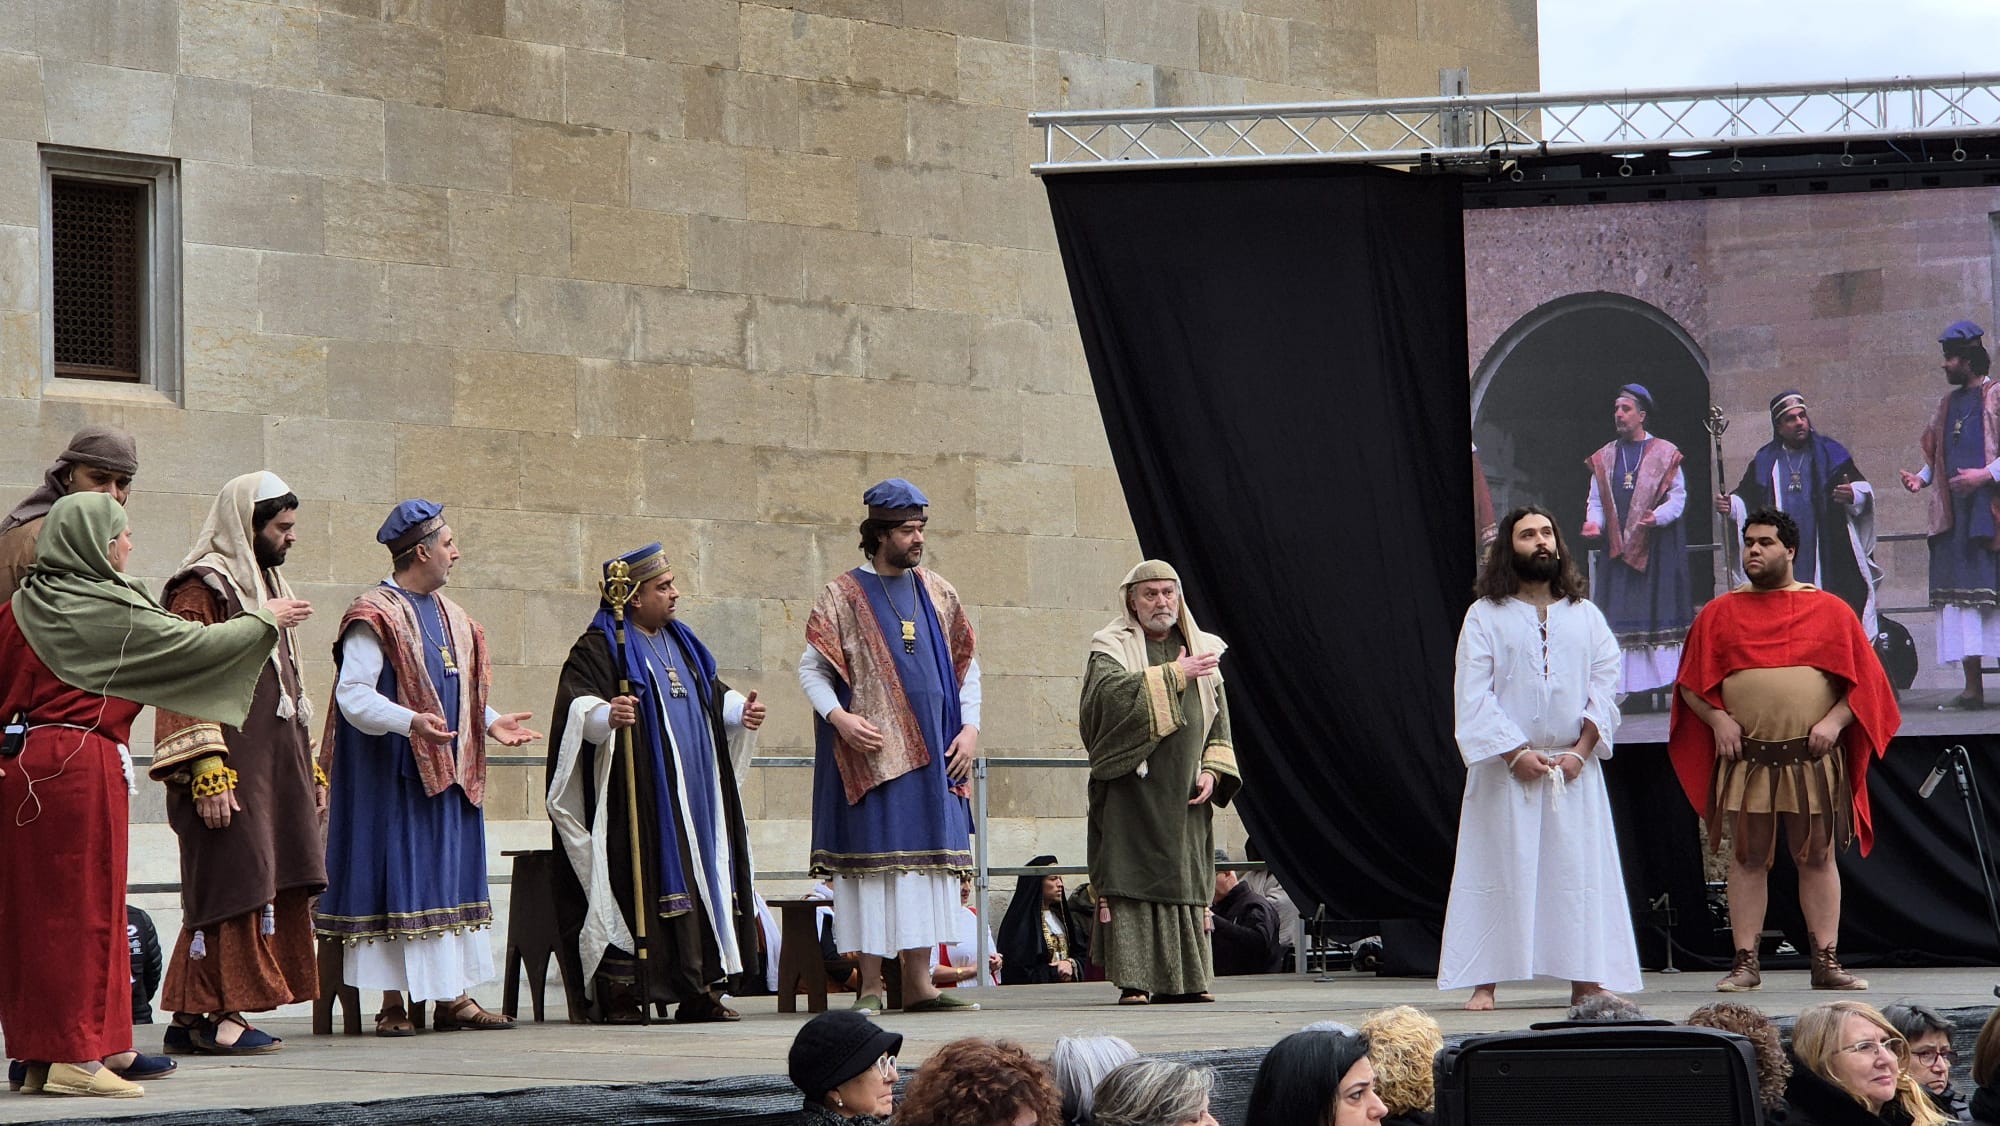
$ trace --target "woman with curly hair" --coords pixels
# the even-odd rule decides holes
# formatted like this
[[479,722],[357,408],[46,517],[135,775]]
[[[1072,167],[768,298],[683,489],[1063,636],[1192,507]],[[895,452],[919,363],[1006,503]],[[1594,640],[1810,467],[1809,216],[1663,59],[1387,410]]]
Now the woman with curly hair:
[[895,1126],[1062,1126],[1061,1098],[1046,1068],[1014,1042],[967,1038],[943,1045],[926,1061],[909,1083],[894,1118]]
[[1366,1036],[1326,1031],[1304,1031],[1287,1036],[1271,1048],[1260,1065],[1249,1097],[1245,1121],[1260,1126],[1362,1126],[1383,1120],[1389,1111],[1376,1090],[1376,1073],[1369,1057],[1370,1043]]
[[1710,1028],[1737,1034],[1750,1041],[1754,1050],[1758,1076],[1758,1098],[1767,1113],[1783,1108],[1788,1080],[1792,1073],[1792,1063],[1786,1054],[1778,1028],[1766,1015],[1752,1006],[1729,1002],[1718,1002],[1703,1006],[1690,1013],[1685,1021],[1686,1025]]
[[1370,1014],[1359,1030],[1369,1043],[1368,1056],[1375,1070],[1375,1091],[1388,1110],[1382,1126],[1430,1126],[1434,1122],[1435,1094],[1434,1061],[1444,1042],[1439,1022],[1414,1006],[1399,1005]]
[[1092,1126],[1218,1126],[1209,1109],[1213,1080],[1211,1071],[1165,1060],[1140,1058],[1114,1068],[1098,1086],[1094,1100]]
[[1911,1061],[1907,1044],[1883,1015],[1865,1002],[1845,1000],[1808,1007],[1798,1015],[1792,1038],[1793,1071],[1785,1095],[1787,1126],[1942,1126],[1948,1121],[1935,1110],[1928,1096],[1910,1073]]

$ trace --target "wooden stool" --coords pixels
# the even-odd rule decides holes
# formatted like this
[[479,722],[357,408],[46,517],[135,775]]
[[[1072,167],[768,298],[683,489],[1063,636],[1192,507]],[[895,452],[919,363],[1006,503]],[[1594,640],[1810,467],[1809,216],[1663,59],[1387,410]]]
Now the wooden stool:
[[[333,1034],[332,1015],[336,1000],[342,1008],[342,1035],[359,1035],[363,1032],[359,989],[344,983],[343,965],[345,942],[322,935],[316,937],[316,945],[319,988],[312,1010],[312,1034],[317,1035]],[[405,1004],[415,1028],[420,1031],[426,1027],[425,1002],[412,1002],[405,995]]]
[[520,975],[525,967],[531,991],[533,1020],[544,1021],[544,995],[549,961],[553,956],[563,983],[570,1023],[584,1022],[588,1004],[583,988],[580,960],[563,944],[554,896],[556,865],[569,863],[551,850],[503,851],[502,856],[513,858],[504,976],[502,1013],[518,1018]]
[[[780,951],[777,988],[778,1010],[783,1014],[797,1012],[797,993],[802,987],[806,993],[808,1011],[817,1014],[828,1009],[828,980],[822,958],[817,923],[818,908],[830,906],[830,900],[807,898],[765,900],[767,905],[780,911]],[[902,989],[899,958],[883,958],[884,1000],[887,1009],[901,1009]]]

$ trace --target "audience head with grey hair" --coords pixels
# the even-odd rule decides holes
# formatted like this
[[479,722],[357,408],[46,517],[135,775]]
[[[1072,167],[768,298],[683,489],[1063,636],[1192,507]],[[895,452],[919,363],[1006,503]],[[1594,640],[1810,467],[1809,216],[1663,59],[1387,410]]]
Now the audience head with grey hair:
[[1218,1126],[1208,1109],[1214,1080],[1211,1071],[1165,1060],[1139,1058],[1118,1066],[1103,1079],[1094,1093],[1093,1126]]
[[1587,995],[1571,1006],[1566,1015],[1566,1020],[1573,1022],[1593,1022],[1597,1023],[1643,1021],[1651,1019],[1637,1004],[1626,998],[1606,991],[1598,991]]
[[1048,1062],[1049,1070],[1061,1094],[1064,1120],[1072,1126],[1085,1126],[1093,1121],[1094,1095],[1097,1087],[1108,1074],[1121,1065],[1139,1058],[1135,1049],[1121,1038],[1109,1036],[1084,1037],[1073,1036],[1058,1039]]

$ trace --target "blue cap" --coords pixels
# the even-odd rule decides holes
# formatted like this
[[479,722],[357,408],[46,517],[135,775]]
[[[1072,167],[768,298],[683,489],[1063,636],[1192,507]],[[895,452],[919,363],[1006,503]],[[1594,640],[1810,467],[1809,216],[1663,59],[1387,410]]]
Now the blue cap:
[[636,584],[643,583],[672,569],[662,544],[656,542],[624,554],[604,564],[605,576],[609,576],[611,566],[621,561],[627,565],[629,578]]
[[1938,339],[1940,344],[1948,348],[1958,345],[1981,343],[1984,333],[1980,326],[1969,320],[1958,320],[1949,325]]
[[904,478],[891,478],[871,486],[864,494],[864,504],[868,506],[870,519],[903,520],[922,515],[929,501],[924,493]]
[[444,524],[441,506],[427,500],[413,499],[399,503],[378,530],[377,539],[389,549],[393,555],[401,555]]
[[1625,397],[1632,398],[1642,411],[1650,413],[1653,408],[1653,401],[1649,391],[1643,385],[1635,383],[1628,383],[1619,389],[1618,397]]

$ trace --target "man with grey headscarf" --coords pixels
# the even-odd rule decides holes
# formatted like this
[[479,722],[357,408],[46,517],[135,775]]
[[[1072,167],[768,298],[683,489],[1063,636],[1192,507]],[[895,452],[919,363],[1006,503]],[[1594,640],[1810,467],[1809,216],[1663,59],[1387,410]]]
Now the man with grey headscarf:
[[113,496],[121,505],[127,502],[138,466],[135,439],[120,428],[94,423],[75,432],[68,445],[45,472],[44,483],[18,504],[0,523],[0,599],[10,598],[34,560],[37,541],[44,517],[57,499],[74,492],[103,492]]
[[1213,975],[1208,909],[1214,890],[1212,808],[1230,801],[1240,787],[1218,661],[1227,645],[1197,627],[1182,598],[1178,574],[1168,563],[1150,559],[1133,568],[1120,583],[1121,615],[1093,636],[1080,707],[1080,731],[1090,759],[1087,841],[1090,882],[1099,904],[1091,956],[1121,990],[1121,1004],[1211,1001],[1207,983]]

